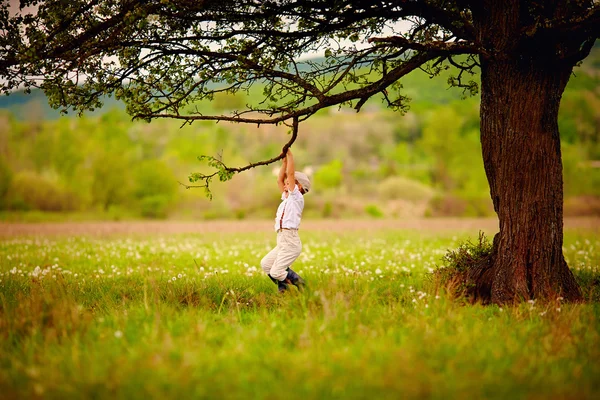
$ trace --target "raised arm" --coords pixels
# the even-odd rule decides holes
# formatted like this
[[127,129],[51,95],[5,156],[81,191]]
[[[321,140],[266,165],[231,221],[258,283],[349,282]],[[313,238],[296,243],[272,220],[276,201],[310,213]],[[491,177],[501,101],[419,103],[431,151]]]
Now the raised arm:
[[288,189],[290,193],[294,190],[295,182],[295,168],[293,155],[290,149],[288,149],[286,154],[287,164],[286,172],[287,176]]
[[[286,171],[287,165],[287,155],[283,158],[281,167],[278,176],[277,181],[280,192],[284,192],[286,187],[285,186]],[[289,151],[288,149],[288,153],[289,155]]]

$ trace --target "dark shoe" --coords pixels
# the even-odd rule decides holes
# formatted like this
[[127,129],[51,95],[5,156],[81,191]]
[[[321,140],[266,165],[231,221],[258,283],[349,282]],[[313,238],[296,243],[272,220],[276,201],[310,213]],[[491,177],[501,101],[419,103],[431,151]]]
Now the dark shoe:
[[278,291],[281,293],[285,292],[288,288],[288,284],[287,279],[283,281],[279,281],[271,276],[269,273],[268,276],[272,281],[274,283],[278,285]]
[[269,274],[268,275],[268,276],[271,280],[273,283],[278,284],[278,281]]
[[287,272],[286,282],[290,283],[294,285],[299,289],[303,289],[305,285],[305,281],[295,272],[289,268],[288,267]]
[[288,287],[288,284],[284,281],[277,281],[278,287],[278,289],[279,293],[283,293],[287,291]]

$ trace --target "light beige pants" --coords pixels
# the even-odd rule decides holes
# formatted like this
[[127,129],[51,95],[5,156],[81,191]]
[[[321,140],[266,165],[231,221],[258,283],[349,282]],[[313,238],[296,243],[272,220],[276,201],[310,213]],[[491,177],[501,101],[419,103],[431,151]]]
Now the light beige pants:
[[270,275],[275,279],[282,281],[287,277],[287,270],[298,257],[302,249],[302,245],[297,230],[288,230],[284,229],[277,232],[277,246],[268,253],[261,261],[261,266],[265,273]]

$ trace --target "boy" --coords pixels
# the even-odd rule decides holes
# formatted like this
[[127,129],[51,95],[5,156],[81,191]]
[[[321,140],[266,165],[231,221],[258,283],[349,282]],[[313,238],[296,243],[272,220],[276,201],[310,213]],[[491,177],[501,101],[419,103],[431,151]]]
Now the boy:
[[299,255],[302,248],[302,244],[298,235],[298,231],[304,206],[303,196],[310,190],[311,184],[306,174],[300,172],[296,172],[292,152],[288,149],[283,161],[277,180],[279,188],[282,193],[282,201],[277,210],[275,221],[275,229],[277,233],[277,246],[266,255],[261,261],[261,267],[273,282],[277,284],[280,293],[285,292],[290,283],[302,289],[304,285],[304,281],[299,275],[289,268]]

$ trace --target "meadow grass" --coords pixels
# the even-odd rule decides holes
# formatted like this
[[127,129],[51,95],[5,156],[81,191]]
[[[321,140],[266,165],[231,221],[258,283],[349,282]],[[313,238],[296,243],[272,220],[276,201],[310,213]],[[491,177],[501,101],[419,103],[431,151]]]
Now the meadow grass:
[[567,232],[564,253],[590,301],[579,305],[563,304],[560,299],[542,304],[534,302],[508,307],[469,305],[450,299],[431,278],[431,271],[441,264],[442,256],[468,237],[464,233],[454,234],[385,230],[353,233],[301,232],[304,249],[294,268],[309,282],[304,293],[294,289],[282,296],[260,269],[259,261],[274,244],[274,234],[236,234],[86,237],[26,237],[0,240],[0,398],[114,398],[118,399],[207,398],[273,399],[282,398],[429,398],[436,399],[459,398],[596,398],[600,393],[600,305],[598,295],[600,240],[597,233]]

